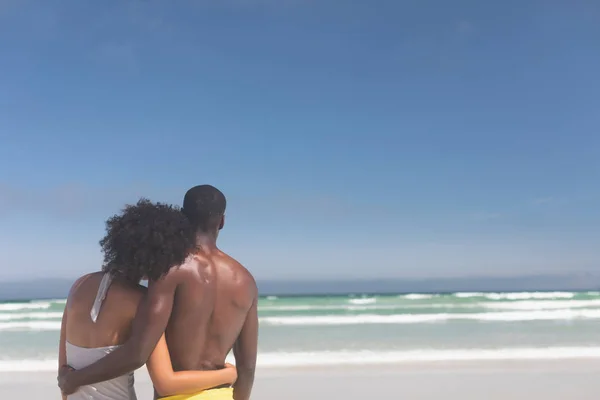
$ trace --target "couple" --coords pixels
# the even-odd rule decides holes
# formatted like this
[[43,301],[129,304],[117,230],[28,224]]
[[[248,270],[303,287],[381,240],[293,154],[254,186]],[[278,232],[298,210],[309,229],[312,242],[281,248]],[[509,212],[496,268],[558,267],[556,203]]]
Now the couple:
[[[201,185],[191,189],[185,194],[183,209],[142,199],[135,205],[126,206],[122,213],[111,217],[106,224],[106,235],[100,242],[104,255],[103,271],[89,274],[76,281],[70,291],[62,320],[59,351],[59,385],[65,400],[131,400],[136,398],[133,386],[133,371],[146,364],[155,389],[155,399],[182,399],[249,400],[253,383],[257,352],[258,321],[257,312],[258,291],[253,277],[243,266],[216,247],[218,232],[223,228],[226,199],[219,190],[209,185]],[[225,358],[232,348],[237,366],[226,364]],[[141,280],[148,280],[148,288],[138,285]]]

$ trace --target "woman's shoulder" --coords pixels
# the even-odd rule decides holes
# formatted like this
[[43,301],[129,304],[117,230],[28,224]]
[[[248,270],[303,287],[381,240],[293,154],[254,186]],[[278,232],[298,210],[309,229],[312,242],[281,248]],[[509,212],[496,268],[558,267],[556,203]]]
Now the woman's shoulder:
[[[94,272],[82,276],[75,281],[70,289],[67,302],[71,302],[73,300],[81,300],[82,296],[86,298],[95,296],[95,291],[97,290],[101,280],[105,273],[101,272]],[[111,284],[110,292],[122,300],[127,300],[138,303],[146,293],[147,289],[143,286],[138,284],[128,282],[118,278],[114,278]]]
[[81,293],[86,293],[90,290],[88,286],[103,274],[100,272],[92,272],[94,273],[89,273],[82,276],[75,280],[70,289],[68,294],[67,301],[70,301],[73,297],[77,297]]
[[71,288],[71,290],[77,289],[78,288],[85,283],[91,279],[98,278],[102,276],[102,272],[97,271],[99,272],[94,272],[86,274],[82,276],[75,280]]

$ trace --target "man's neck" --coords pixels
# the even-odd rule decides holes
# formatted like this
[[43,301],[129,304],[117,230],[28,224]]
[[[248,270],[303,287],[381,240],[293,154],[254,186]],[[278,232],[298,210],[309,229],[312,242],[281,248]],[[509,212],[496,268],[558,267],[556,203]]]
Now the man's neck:
[[217,250],[217,234],[206,233],[204,232],[200,232],[196,234],[196,246],[204,251]]

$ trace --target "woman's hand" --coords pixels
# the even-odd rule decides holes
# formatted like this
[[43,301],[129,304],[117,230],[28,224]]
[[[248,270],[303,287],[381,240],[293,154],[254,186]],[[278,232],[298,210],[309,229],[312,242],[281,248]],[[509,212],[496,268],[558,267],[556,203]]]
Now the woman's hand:
[[229,374],[230,378],[230,382],[232,385],[236,382],[237,378],[237,370],[235,366],[235,365],[229,363],[225,363],[225,369],[228,374]]
[[68,378],[70,373],[74,371],[74,369],[68,365],[62,365],[59,369],[58,377],[57,378],[59,387],[63,396],[66,396],[74,393],[78,388],[73,386],[72,385]]

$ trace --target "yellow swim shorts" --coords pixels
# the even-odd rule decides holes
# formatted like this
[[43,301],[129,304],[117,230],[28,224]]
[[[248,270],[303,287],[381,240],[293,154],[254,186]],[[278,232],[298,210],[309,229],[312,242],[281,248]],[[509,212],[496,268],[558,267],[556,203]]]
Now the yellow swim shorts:
[[161,398],[160,400],[233,400],[233,388],[220,388],[214,389],[206,390],[196,394],[188,395],[177,395],[166,397]]

